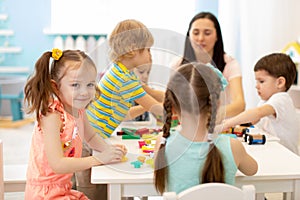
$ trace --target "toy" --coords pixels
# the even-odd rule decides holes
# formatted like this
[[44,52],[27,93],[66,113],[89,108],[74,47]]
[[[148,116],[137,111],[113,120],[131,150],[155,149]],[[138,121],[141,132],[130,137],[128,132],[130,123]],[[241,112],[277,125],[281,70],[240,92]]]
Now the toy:
[[152,158],[150,158],[146,160],[146,164],[150,165],[153,169],[154,167],[154,159]]
[[141,147],[147,144],[146,143],[145,141],[138,141],[139,145],[139,148],[143,148]]
[[141,168],[141,167],[143,164],[141,161],[137,160],[130,163],[135,167],[133,168]]
[[253,126],[251,126],[247,128],[244,133],[244,141],[247,142],[248,140],[248,136],[251,135],[255,135],[260,134],[261,130],[260,129]]
[[143,147],[141,148],[143,153],[153,153],[154,151],[154,146],[143,145],[145,146],[141,146]]
[[254,144],[265,144],[266,140],[266,139],[265,135],[258,134],[254,134],[252,135],[248,135],[248,143],[249,145]]
[[[179,125],[180,123],[178,117],[179,116],[174,115],[173,117],[172,115],[171,127],[175,127]],[[164,121],[162,116],[156,116],[157,126],[162,126],[164,125]]]
[[146,158],[147,157],[142,156],[138,156],[137,160],[143,163],[145,162]]
[[120,132],[119,130],[117,133],[117,135],[122,135],[122,139],[140,139],[142,137],[144,139],[151,138],[155,138],[157,135],[161,130],[162,129],[154,129],[142,128],[138,129],[128,128],[122,128]]
[[137,130],[136,130],[135,134],[137,134],[141,136],[144,134],[149,134],[150,132],[148,128],[142,128]]
[[265,135],[260,133],[261,131],[260,129],[253,126],[247,128],[244,134],[244,141],[248,143],[249,145],[254,144],[265,144],[266,140],[266,136]]
[[140,136],[138,135],[122,135],[122,139],[140,139]]
[[223,132],[223,134],[234,134],[238,137],[242,137],[246,132],[248,127],[253,127],[251,123],[244,123],[246,124],[241,124],[234,127],[230,128],[226,131]]
[[123,139],[140,139],[140,135],[136,135],[135,132],[136,134],[136,129],[124,128],[122,128],[121,131],[123,131],[122,138]]
[[123,156],[121,160],[121,162],[125,162],[129,160],[128,159],[126,156]]

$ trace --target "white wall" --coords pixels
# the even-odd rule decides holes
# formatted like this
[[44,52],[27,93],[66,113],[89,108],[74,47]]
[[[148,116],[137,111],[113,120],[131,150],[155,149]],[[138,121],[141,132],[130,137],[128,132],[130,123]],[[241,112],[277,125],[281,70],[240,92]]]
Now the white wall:
[[267,54],[274,52],[279,52],[289,43],[297,40],[300,35],[300,26],[299,24],[300,14],[299,10],[300,6],[300,0],[234,0],[219,0],[219,19],[224,37],[225,51],[226,51],[239,59],[242,68],[244,89],[247,107],[255,107],[259,99],[255,89],[255,82],[253,68],[258,59]]
[[153,0],[149,1],[139,0],[51,0],[51,25],[50,29],[55,32],[80,33],[92,33],[109,34],[113,29],[117,23],[125,19],[136,19],[144,23],[149,28],[162,28],[179,32],[186,31],[190,18],[192,17],[196,8],[195,0],[184,1],[162,0]]

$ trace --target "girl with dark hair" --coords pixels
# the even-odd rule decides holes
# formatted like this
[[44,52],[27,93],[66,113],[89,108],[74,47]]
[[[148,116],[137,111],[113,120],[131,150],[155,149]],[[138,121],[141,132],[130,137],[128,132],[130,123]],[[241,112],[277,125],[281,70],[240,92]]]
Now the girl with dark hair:
[[[220,95],[223,88],[224,78],[221,73],[216,74],[217,69],[198,63],[188,63],[178,68],[171,77],[167,86],[164,103],[165,115],[165,123],[163,127],[163,134],[158,137],[155,155],[155,186],[158,192],[162,193],[166,191],[174,191],[178,193],[188,188],[202,183],[215,182],[227,183],[234,185],[235,181],[235,176],[238,169],[246,175],[254,175],[257,171],[258,166],[255,160],[246,152],[244,147],[240,141],[224,135],[218,135],[215,127],[218,121],[217,118],[220,105]],[[171,129],[171,119],[174,114],[178,115],[181,125],[181,129]]]

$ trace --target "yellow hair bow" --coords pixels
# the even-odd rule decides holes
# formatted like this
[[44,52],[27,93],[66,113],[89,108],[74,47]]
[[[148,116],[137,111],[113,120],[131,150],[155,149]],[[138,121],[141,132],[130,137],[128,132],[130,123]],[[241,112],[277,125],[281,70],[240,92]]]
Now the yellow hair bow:
[[59,60],[63,53],[64,52],[59,49],[55,48],[53,48],[52,51],[52,58],[55,60]]

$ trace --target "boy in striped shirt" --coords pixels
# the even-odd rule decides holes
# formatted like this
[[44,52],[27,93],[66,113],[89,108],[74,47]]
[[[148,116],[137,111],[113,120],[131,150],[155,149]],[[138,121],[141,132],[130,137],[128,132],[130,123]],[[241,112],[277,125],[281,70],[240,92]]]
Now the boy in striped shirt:
[[[142,85],[138,77],[134,74],[133,69],[139,66],[152,64],[150,48],[154,42],[153,37],[149,30],[141,22],[134,20],[126,20],[119,23],[112,32],[109,39],[110,51],[110,58],[113,63],[110,69],[103,76],[98,86],[101,92],[100,98],[90,104],[87,112],[89,120],[98,134],[105,138],[109,137],[118,126],[124,119],[131,119],[147,111],[153,112],[154,114],[161,115],[163,114],[163,106],[152,96],[155,92],[146,85]],[[135,101],[139,106],[134,106]],[[147,91],[145,93],[144,87]]]

